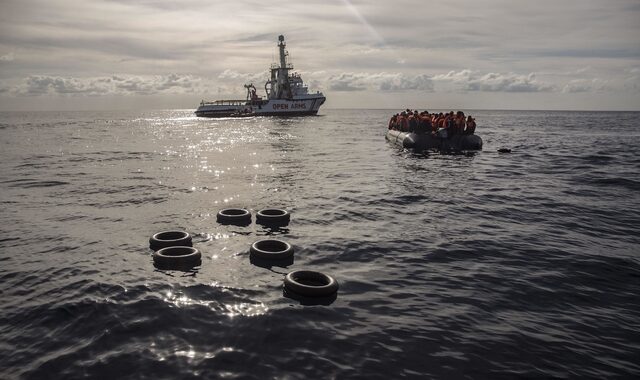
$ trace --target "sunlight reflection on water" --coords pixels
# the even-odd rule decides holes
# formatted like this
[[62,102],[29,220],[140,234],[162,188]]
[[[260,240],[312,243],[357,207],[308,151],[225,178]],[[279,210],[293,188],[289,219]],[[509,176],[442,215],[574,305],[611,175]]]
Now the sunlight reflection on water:
[[[0,118],[3,141],[0,258],[0,286],[4,301],[0,307],[0,378],[77,378],[125,378],[133,366],[154,378],[317,378],[318,373],[337,378],[453,378],[572,377],[603,378],[623,377],[638,369],[633,337],[638,335],[638,267],[637,257],[639,133],[637,113],[476,112],[486,148],[474,155],[415,155],[383,140],[388,110],[344,110],[313,118],[197,119],[190,111],[141,113],[80,114],[12,113]],[[155,270],[147,239],[152,233],[172,229],[188,230],[202,256],[202,266],[188,272]],[[282,284],[287,271],[307,268],[327,272],[340,281],[340,292],[333,304],[309,306],[283,297]],[[242,207],[252,211],[275,206],[292,211],[293,219],[288,228],[270,229],[253,223],[242,227],[217,224],[216,215],[222,207]],[[296,246],[295,261],[288,267],[262,267],[250,262],[250,244],[266,236],[280,237]],[[511,155],[497,154],[500,147],[514,148]]]
[[[251,302],[238,302],[224,303],[214,300],[200,300],[189,297],[181,292],[167,291],[162,301],[175,305],[177,307],[184,308],[194,306],[203,306],[217,313],[223,314],[231,318],[242,316],[247,317],[253,317],[263,315],[267,313],[269,309],[264,303],[259,301]],[[217,289],[223,291],[229,291],[230,288],[218,286]]]

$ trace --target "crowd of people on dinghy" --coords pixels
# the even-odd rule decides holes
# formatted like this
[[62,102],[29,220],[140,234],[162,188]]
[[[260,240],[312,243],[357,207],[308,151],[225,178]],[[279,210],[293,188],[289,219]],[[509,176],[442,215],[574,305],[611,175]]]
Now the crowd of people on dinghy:
[[391,117],[388,128],[394,130],[405,132],[422,134],[429,133],[436,134],[441,137],[451,137],[457,135],[471,135],[475,133],[476,126],[475,119],[470,115],[465,118],[465,114],[461,111],[444,113],[430,113],[427,111],[422,111],[406,109],[406,110],[396,114]]

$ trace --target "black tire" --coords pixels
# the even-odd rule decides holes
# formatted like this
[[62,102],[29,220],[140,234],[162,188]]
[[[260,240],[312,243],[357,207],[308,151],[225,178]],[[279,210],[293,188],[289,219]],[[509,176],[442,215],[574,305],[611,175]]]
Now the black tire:
[[256,222],[260,224],[270,226],[268,225],[283,226],[289,224],[290,220],[290,214],[287,210],[274,208],[270,208],[266,209],[263,209],[257,212],[256,217]]
[[267,239],[263,240],[260,240],[253,243],[250,249],[250,254],[256,258],[268,260],[283,260],[292,258],[294,253],[293,247],[288,243],[281,240],[273,239]]
[[243,225],[247,225],[251,224],[251,214],[248,210],[240,208],[229,208],[220,210],[217,214],[217,222],[223,224]]
[[189,269],[195,266],[199,266],[201,263],[201,254],[198,249],[188,246],[174,246],[163,248],[153,253],[154,266],[163,269]]
[[190,234],[186,232],[182,231],[165,231],[154,234],[149,240],[150,248],[155,251],[156,251],[162,248],[174,246],[192,246],[192,238]]
[[337,281],[332,277],[323,273],[314,271],[298,270],[285,275],[284,284],[285,289],[298,295],[309,297],[324,297],[333,295],[338,291],[339,285]]

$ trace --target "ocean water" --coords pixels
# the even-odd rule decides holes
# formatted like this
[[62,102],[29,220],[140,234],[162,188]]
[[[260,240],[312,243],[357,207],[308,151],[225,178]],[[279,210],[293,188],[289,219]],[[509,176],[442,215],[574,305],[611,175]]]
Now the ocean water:
[[[383,137],[391,110],[324,110],[316,117],[284,118],[198,119],[189,111],[0,113],[0,379],[36,379],[186,379],[227,378],[231,379],[568,378],[638,378],[640,369],[640,113],[473,111],[485,149],[474,154],[446,155],[409,152],[387,143]],[[189,272],[156,270],[147,243],[153,233],[178,228],[190,232],[203,256],[201,266]],[[336,301],[313,305],[283,296],[283,275],[295,269],[319,270],[335,277],[341,285]],[[243,206],[254,212],[265,207],[283,207],[292,213],[291,223],[284,229],[226,226],[215,223],[218,209]],[[287,267],[252,265],[248,253],[251,243],[267,236],[285,239],[295,247],[295,262]],[[498,148],[511,148],[511,154],[497,153]]]

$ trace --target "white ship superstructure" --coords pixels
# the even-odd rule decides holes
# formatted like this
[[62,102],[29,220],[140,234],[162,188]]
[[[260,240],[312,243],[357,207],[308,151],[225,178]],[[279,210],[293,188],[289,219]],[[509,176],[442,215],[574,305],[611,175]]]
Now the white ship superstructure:
[[245,100],[221,100],[210,102],[203,101],[195,112],[197,116],[206,117],[251,116],[257,116],[276,115],[280,116],[315,115],[326,99],[322,92],[309,93],[308,88],[304,83],[300,75],[294,72],[290,74],[294,67],[287,61],[288,53],[285,48],[284,36],[280,35],[278,39],[279,57],[279,64],[272,65],[270,69],[270,78],[265,84],[266,99],[258,96],[254,84],[245,85],[247,95]]

